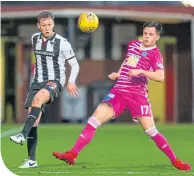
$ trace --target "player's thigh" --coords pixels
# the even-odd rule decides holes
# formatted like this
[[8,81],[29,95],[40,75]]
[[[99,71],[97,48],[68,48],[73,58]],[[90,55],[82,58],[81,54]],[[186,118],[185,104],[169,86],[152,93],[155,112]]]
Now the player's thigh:
[[30,107],[32,106],[32,102],[34,98],[38,91],[42,88],[43,84],[41,83],[32,83],[30,87],[26,98],[24,107],[29,110],[27,111],[29,112],[31,108]]
[[33,103],[36,104],[42,105],[43,104],[53,102],[55,98],[56,99],[59,96],[61,91],[62,91],[62,87],[58,81],[52,80],[47,82],[42,86],[42,89],[38,91],[33,100]]
[[43,87],[45,89],[49,92],[49,101],[46,103],[52,103],[55,99],[59,97],[60,93],[61,93],[63,88],[62,88],[61,84],[57,81],[53,80],[51,80],[47,82],[46,83]]
[[45,104],[47,102],[50,100],[50,94],[48,90],[44,88],[43,88],[37,92],[32,101],[32,106]]
[[108,121],[114,117],[114,111],[111,105],[107,103],[100,103],[96,109],[92,116],[93,116],[102,124]]
[[95,111],[93,115],[102,123],[104,123],[109,120],[117,117],[123,112],[126,107],[126,103],[125,103],[124,99],[121,94],[113,89],[104,97],[103,101],[99,104],[99,105]]
[[153,118],[151,107],[151,105],[147,97],[143,95],[138,95],[134,94],[133,96],[132,94],[128,102],[128,108],[132,117],[134,121],[138,121],[137,117],[138,118],[140,117],[144,118],[142,117],[149,118]]

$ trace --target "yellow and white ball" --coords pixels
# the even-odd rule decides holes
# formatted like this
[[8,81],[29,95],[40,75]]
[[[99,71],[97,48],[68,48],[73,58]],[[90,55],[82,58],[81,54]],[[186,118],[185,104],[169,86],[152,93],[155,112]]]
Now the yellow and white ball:
[[99,20],[96,14],[92,12],[84,12],[79,16],[78,21],[78,26],[81,31],[88,33],[94,32],[98,27],[99,25]]

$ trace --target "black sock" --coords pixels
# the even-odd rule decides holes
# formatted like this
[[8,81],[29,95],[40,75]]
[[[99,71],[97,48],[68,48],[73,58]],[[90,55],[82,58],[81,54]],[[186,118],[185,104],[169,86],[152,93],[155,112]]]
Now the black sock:
[[37,135],[37,127],[32,127],[28,136],[27,141],[28,155],[31,160],[35,161],[36,159],[36,149],[38,136]]
[[38,118],[41,111],[41,108],[37,107],[32,107],[30,112],[25,123],[24,127],[22,131],[22,135],[23,134],[26,139],[28,135],[36,120]]

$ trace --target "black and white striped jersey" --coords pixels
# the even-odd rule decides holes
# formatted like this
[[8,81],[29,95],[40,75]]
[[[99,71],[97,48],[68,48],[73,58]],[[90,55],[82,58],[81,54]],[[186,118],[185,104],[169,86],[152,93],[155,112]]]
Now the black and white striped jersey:
[[64,86],[66,80],[65,71],[65,61],[68,60],[73,59],[75,56],[70,43],[64,38],[58,34],[56,33],[49,39],[45,41],[41,38],[41,34],[40,32],[32,35],[32,43],[35,56],[35,62],[36,60],[35,66],[33,82],[42,82],[50,80],[55,80],[59,81],[62,86]]

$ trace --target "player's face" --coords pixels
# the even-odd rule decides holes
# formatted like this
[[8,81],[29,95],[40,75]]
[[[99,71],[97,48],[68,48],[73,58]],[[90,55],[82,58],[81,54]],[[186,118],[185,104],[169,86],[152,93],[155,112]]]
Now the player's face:
[[156,42],[160,37],[160,36],[157,32],[155,27],[145,27],[143,31],[143,45],[146,47],[151,47],[155,46]]
[[37,23],[37,26],[42,34],[45,38],[49,38],[51,37],[53,33],[54,23],[53,19],[49,18],[41,18],[39,23]]

